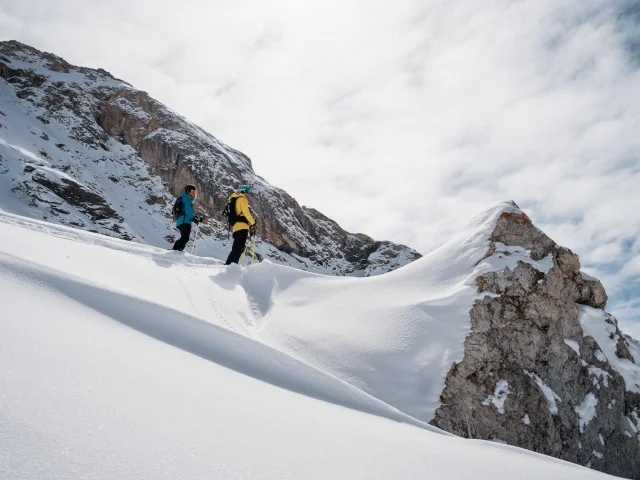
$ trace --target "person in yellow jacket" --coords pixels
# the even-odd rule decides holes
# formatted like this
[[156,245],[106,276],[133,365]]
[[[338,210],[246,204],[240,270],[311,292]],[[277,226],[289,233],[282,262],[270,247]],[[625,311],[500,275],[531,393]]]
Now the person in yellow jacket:
[[231,251],[226,261],[226,265],[233,263],[237,264],[245,248],[247,239],[249,235],[255,235],[255,221],[249,209],[249,204],[247,196],[251,194],[251,188],[246,185],[241,185],[234,194],[232,194],[228,201],[228,211],[229,221],[232,228],[234,241]]

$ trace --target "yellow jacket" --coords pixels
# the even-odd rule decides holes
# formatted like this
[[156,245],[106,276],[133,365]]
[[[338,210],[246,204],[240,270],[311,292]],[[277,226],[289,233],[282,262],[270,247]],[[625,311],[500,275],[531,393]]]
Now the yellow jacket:
[[254,225],[255,221],[250,212],[249,207],[248,200],[247,196],[243,193],[233,193],[228,201],[229,205],[233,199],[237,198],[235,205],[236,215],[242,216],[246,218],[249,222],[249,224],[241,221],[235,223],[233,227],[233,231],[234,233],[240,230],[248,230],[250,225]]

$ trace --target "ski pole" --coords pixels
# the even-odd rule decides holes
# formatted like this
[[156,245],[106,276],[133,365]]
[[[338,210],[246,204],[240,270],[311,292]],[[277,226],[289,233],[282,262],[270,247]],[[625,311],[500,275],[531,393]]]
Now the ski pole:
[[239,265],[242,265],[245,257],[248,245],[246,242],[244,250],[241,256],[239,263]]
[[255,251],[256,241],[256,237],[255,233],[253,237],[252,250],[252,266],[255,262]]
[[192,246],[191,250],[191,254],[193,255],[195,250],[197,239],[198,234],[199,230],[199,224],[200,223],[196,224],[196,230]]

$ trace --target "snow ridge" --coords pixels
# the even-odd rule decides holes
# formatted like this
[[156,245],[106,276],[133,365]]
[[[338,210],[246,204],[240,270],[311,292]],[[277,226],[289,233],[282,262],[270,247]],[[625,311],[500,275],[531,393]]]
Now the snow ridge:
[[[0,214],[0,292],[5,293],[0,321],[0,360],[10,368],[1,369],[0,449],[10,455],[11,462],[0,463],[1,478],[91,478],[96,476],[118,479],[187,478],[309,479],[338,478],[423,478],[427,474],[438,478],[492,480],[521,479],[605,478],[596,472],[504,445],[460,439],[420,422],[380,399],[375,377],[390,360],[402,365],[408,377],[412,368],[432,374],[434,390],[420,390],[424,399],[439,388],[436,383],[456,357],[418,348],[426,337],[450,329],[451,337],[439,336],[448,350],[465,339],[460,322],[476,295],[469,272],[480,265],[486,246],[484,236],[466,233],[425,259],[380,277],[350,278],[322,276],[265,262],[251,267],[225,266],[216,260],[172,253],[160,249],[7,214]],[[284,342],[279,323],[285,319],[298,328],[289,334],[318,347],[314,350],[300,349],[301,343]],[[331,356],[340,356],[346,380],[330,372]],[[415,398],[411,381],[401,385]],[[490,229],[495,215],[490,214],[483,228]],[[324,328],[333,319],[342,329]],[[424,334],[412,345],[411,340],[421,329]]]

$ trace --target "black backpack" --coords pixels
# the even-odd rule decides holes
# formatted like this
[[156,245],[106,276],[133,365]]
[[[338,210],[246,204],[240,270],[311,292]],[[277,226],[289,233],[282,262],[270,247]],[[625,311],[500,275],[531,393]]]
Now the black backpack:
[[238,215],[236,212],[236,202],[239,197],[232,198],[223,211],[223,215],[227,217],[230,231],[233,227],[237,222],[243,222],[249,224],[249,221],[242,215]]
[[182,216],[185,214],[184,209],[184,205],[182,197],[178,197],[175,201],[173,205],[172,210],[173,220],[176,221]]

